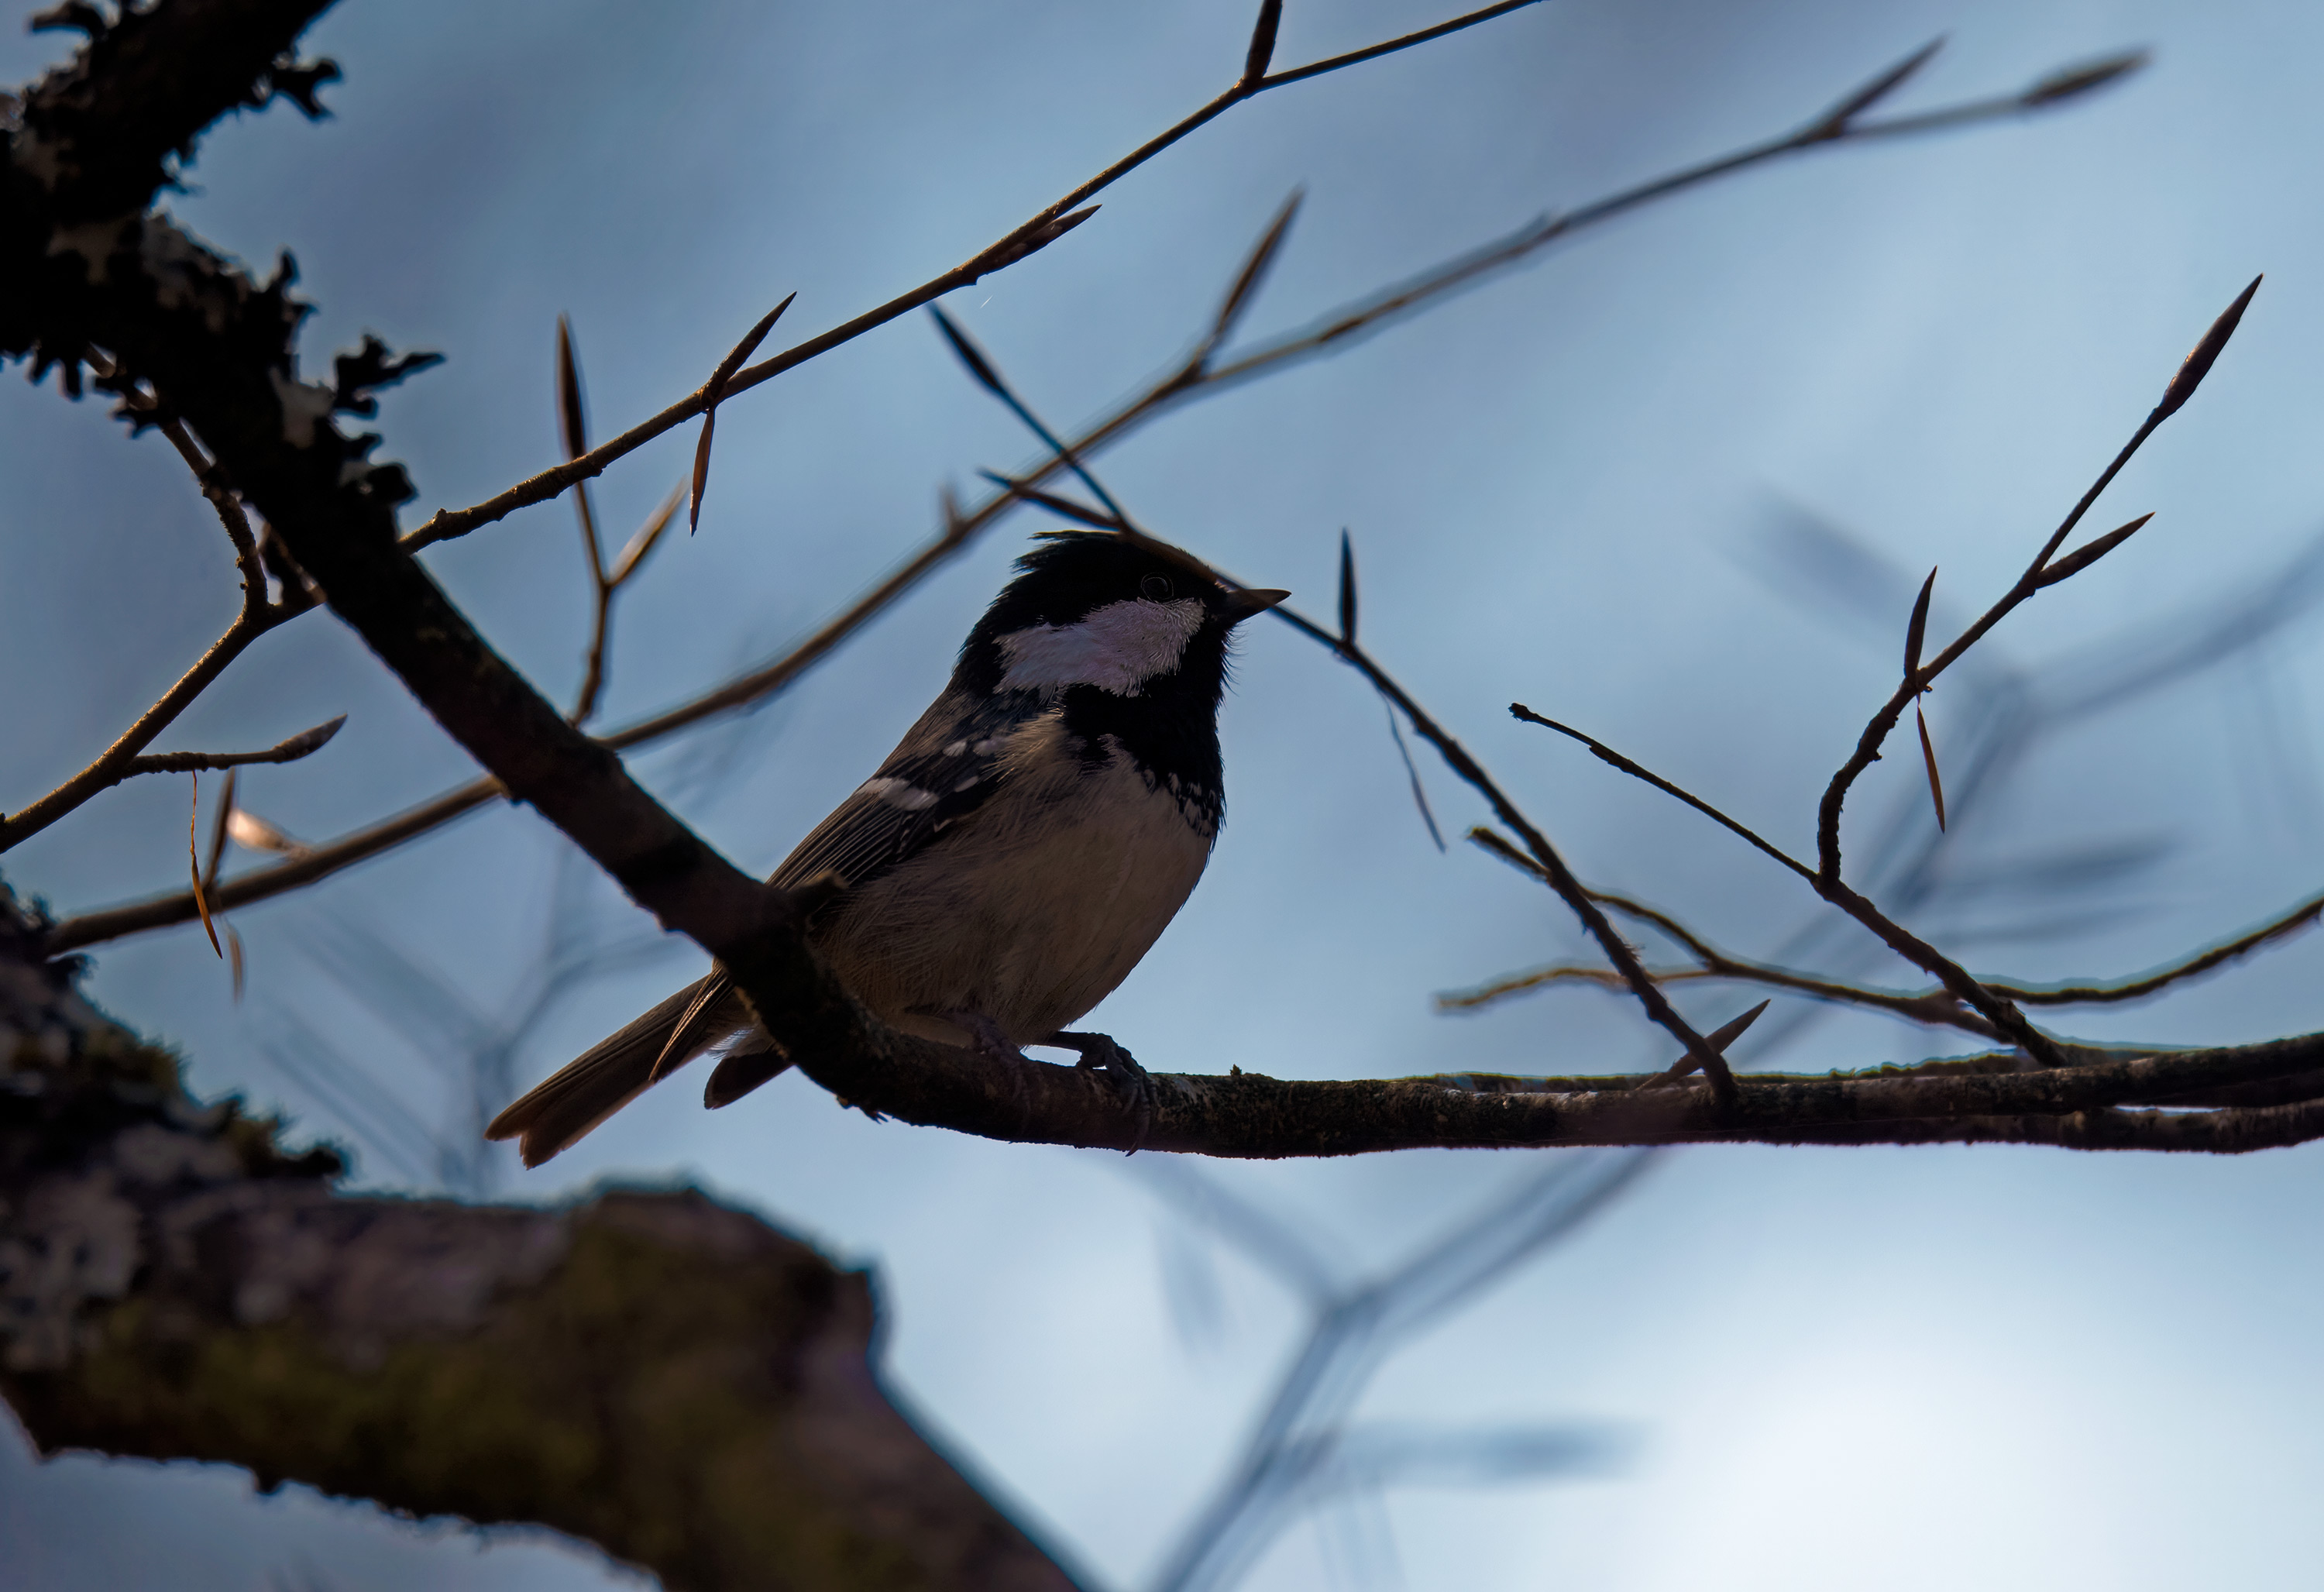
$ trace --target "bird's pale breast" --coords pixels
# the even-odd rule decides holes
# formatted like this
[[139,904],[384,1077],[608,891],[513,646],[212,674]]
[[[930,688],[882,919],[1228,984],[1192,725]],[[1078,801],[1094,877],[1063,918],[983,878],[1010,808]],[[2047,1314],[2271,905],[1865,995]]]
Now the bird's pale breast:
[[1077,1020],[1125,979],[1193,892],[1213,840],[1202,808],[1138,767],[1110,735],[1102,739],[1102,761],[1067,755],[1060,716],[1048,713],[1012,738],[1010,776],[1002,789],[940,842],[844,898],[817,943],[844,981],[873,1010],[895,1026],[954,1044],[965,1036],[932,1013],[980,1011],[1019,1044],[1038,1041]]

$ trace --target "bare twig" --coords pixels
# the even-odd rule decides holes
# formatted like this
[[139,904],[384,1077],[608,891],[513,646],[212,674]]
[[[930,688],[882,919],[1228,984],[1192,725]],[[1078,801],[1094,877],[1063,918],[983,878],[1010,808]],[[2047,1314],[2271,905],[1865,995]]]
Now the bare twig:
[[142,774],[221,770],[258,764],[283,764],[305,759],[326,745],[346,722],[345,714],[286,739],[272,747],[262,750],[236,753],[183,752],[143,755],[130,759],[118,777],[124,778]]
[[1193,364],[1206,364],[1211,354],[1232,331],[1252,301],[1278,253],[1304,198],[1304,189],[1294,189],[1264,232],[1227,292],[1211,327],[1198,345]]
[[[1697,967],[1648,971],[1658,983],[1720,980],[1752,983],[1831,1002],[1877,1008],[1915,1022],[1954,1026],[1991,1040],[2000,1038],[1998,1031],[1941,989],[1915,994],[1874,989],[1826,979],[1728,954],[1665,913],[1612,892],[1591,890],[1592,898],[1615,911],[1654,925],[1697,959]],[[1589,982],[1621,994],[1628,988],[1610,970],[1594,965],[1560,964],[1492,981],[1468,990],[1440,995],[1435,1000],[1440,1010],[1472,1009],[1527,990],[1559,982]],[[1489,853],[1545,883],[1543,872],[1528,855],[1492,831],[1473,827],[1467,838]]]
[[[586,481],[576,483],[575,499],[592,592],[592,619],[583,680],[567,720],[577,726],[595,715],[606,679],[613,607],[616,594],[654,548],[687,489],[683,483],[629,541],[609,566],[606,561]],[[586,452],[586,410],[577,364],[567,319],[560,315],[558,325],[558,392],[561,437],[569,460]],[[714,390],[764,334],[791,300],[787,299],[753,330],[713,378]],[[693,477],[693,493],[696,514],[706,476],[710,417],[706,415],[705,431]]]
[[[575,484],[574,502],[585,553],[585,566],[592,586],[592,628],[581,685],[568,718],[576,726],[593,715],[603,686],[609,634],[612,592],[586,480]],[[561,314],[557,322],[556,388],[561,442],[568,462],[587,453],[586,408],[568,318]]]
[[1950,994],[1974,1008],[1999,1031],[2047,1065],[2059,1064],[2055,1042],[2039,1032],[2010,1003],[1942,953],[1895,922],[1868,899],[1835,879],[1806,869],[1699,798],[1582,733],[1552,722],[1513,703],[1512,711],[1517,716],[1559,731],[1586,743],[1601,759],[1698,809],[1803,875],[1818,894],[1872,932],[1901,957],[1936,977]]
[[716,407],[735,371],[751,356],[796,297],[795,293],[786,297],[752,327],[719,364],[706,387],[703,411],[703,424],[694,461],[689,509],[689,534],[698,528],[699,515],[706,490],[712,449]]
[[[1631,210],[1800,149],[1999,119],[2035,105],[2029,92],[1973,102],[1940,115],[1892,124],[1856,123],[1840,139],[1803,142],[1796,133],[1663,177],[1517,231],[1392,288],[1356,299],[1215,367],[1181,367],[1119,405],[1068,442],[1072,454],[1086,460],[1184,403],[1351,346],[1355,336],[1443,300],[1489,273]],[[878,613],[1002,517],[1024,492],[1066,468],[1054,456],[979,504],[949,511],[937,533],[864,596],[788,653],[676,706],[603,738],[619,750],[643,745],[785,688]],[[316,846],[308,857],[254,870],[220,885],[228,904],[244,904],[298,888],[425,833],[503,795],[496,780],[478,779],[384,820]],[[190,895],[180,891],[69,918],[55,925],[51,943],[60,951],[182,923],[196,916]],[[571,481],[551,471],[473,509],[438,515],[401,540],[407,551],[461,534],[560,492]],[[572,463],[575,480],[592,474],[698,411],[691,399]],[[741,372],[724,394],[729,397],[758,372],[776,373],[770,363]]]
[[[1835,133],[1824,117],[1797,132],[1666,177],[1564,216],[1545,219],[1320,324],[1218,370],[1176,373],[1167,384],[1179,392],[1213,382],[1245,381],[1262,368],[1302,356],[1365,327],[1376,325],[1541,249],[1560,237],[1669,194],[1786,154],[1862,140],[1911,135],[2007,117],[2054,106],[2136,69],[2144,56],[2125,56],[2093,69],[2053,74],[2026,90],[1883,123],[1852,122]],[[736,373],[723,391],[729,397],[788,371],[1041,248],[1089,214],[1074,208],[1225,111],[1259,93],[1399,51],[1519,9],[1534,0],[1506,0],[1434,27],[1250,83],[1241,81],[1056,201],[972,260],[838,327]],[[407,551],[466,534],[521,508],[548,500],[704,410],[708,401],[706,386],[597,448],[468,509],[441,511],[401,540]]]
[[[2164,395],[2041,548],[2017,582],[1936,658],[1910,674],[1866,727],[1854,751],[1829,784],[1818,811],[1819,875],[1836,883],[1840,874],[1840,822],[1846,797],[1855,780],[1879,757],[1882,744],[1907,705],[2014,609],[2060,576],[2048,563],[2100,494],[2153,432],[2190,398],[2233,333],[2262,279],[2256,278],[2218,317],[2175,374]],[[2111,535],[2081,567],[2145,523],[2144,518]]]
[[665,530],[673,520],[678,508],[687,499],[687,484],[682,481],[653,514],[649,518],[615,558],[607,575],[607,585],[617,590],[624,584],[654,549]]
[[[1370,1277],[1342,1279],[1308,1244],[1261,1212],[1251,1210],[1184,1160],[1134,1163],[1174,1211],[1203,1220],[1300,1291],[1309,1316],[1305,1340],[1285,1366],[1262,1413],[1228,1466],[1209,1502],[1192,1518],[1148,1585],[1148,1592],[1213,1592],[1232,1586],[1299,1510],[1320,1502],[1353,1444],[1348,1420],[1386,1356],[1568,1234],[1637,1179],[1653,1157],[1636,1155],[1563,1159],[1534,1172],[1519,1187],[1412,1247],[1399,1263]],[[1591,1445],[1569,1432],[1546,1470],[1571,1469]]]
[[1520,703],[1511,703],[1509,710],[1514,718],[1555,731],[1584,745],[1601,761],[1648,784],[1705,814],[1802,878],[1813,880],[1813,870],[1697,796],[1657,775],[1591,736],[1537,713]]
[[[1969,101],[1939,111],[1880,122],[1855,121],[1835,134],[1823,117],[1800,129],[1644,182],[1568,211],[1545,216],[1388,288],[1355,299],[1289,332],[1253,345],[1228,363],[1176,372],[1161,384],[1160,395],[1166,401],[1192,391],[1236,383],[1338,348],[1348,339],[1379,329],[1540,253],[1550,245],[1637,208],[1727,176],[1794,154],[1889,138],[1913,136],[1997,121],[2063,102],[2041,97],[2043,83],[2025,91]],[[2087,92],[2137,69],[2145,58],[2135,55],[2115,58],[2105,74],[2094,75],[2077,92]],[[1094,432],[1080,445],[1093,450]],[[2043,84],[2069,74],[2052,74]]]
[[2036,1005],[2067,1005],[2115,1003],[2144,998],[2183,980],[2199,976],[2308,928],[2324,917],[2324,896],[2319,896],[2251,931],[2188,958],[2137,978],[2112,983],[2029,986],[1988,980],[1989,986],[2015,1001]]
[[[967,262],[854,318],[733,376],[720,387],[722,396],[745,391],[1031,254],[1061,236],[1095,211],[1084,202],[1234,106],[1268,90],[1409,48],[1533,4],[1535,0],[1507,0],[1428,30],[1274,77],[1243,78],[1209,102],[1029,218]],[[524,506],[553,497],[660,434],[707,410],[715,400],[708,385],[603,446],[467,510],[441,511],[402,541],[407,552],[465,534]]]
[[[238,497],[226,485],[216,468],[178,419],[158,419],[156,425],[191,469],[206,500],[211,503],[234,548],[242,585],[241,609],[234,621],[189,669],[97,759],[71,778],[18,813],[0,816],[0,851],[5,851],[66,816],[101,792],[137,774],[160,768],[138,755],[199,696],[253,641],[277,625],[315,605],[311,593],[286,588],[280,600],[270,603],[261,549]],[[118,379],[118,368],[97,354],[91,359],[103,378]],[[124,392],[124,400],[144,410],[158,407],[153,397]],[[198,766],[183,762],[169,765],[178,772]],[[265,760],[265,754],[251,754],[244,760]],[[226,767],[223,762],[208,762],[198,767]]]
[[1457,776],[1484,796],[1502,824],[1517,834],[1554,889],[1600,946],[1654,1022],[1678,1039],[1692,1063],[1702,1067],[1721,1103],[1731,1099],[1734,1081],[1722,1057],[1675,1011],[1627,941],[1618,934],[1545,835],[1522,813],[1474,758],[1360,648],[1342,645],[1337,637],[1281,604],[1268,611],[1336,653],[1399,710],[1416,733],[1430,743]]

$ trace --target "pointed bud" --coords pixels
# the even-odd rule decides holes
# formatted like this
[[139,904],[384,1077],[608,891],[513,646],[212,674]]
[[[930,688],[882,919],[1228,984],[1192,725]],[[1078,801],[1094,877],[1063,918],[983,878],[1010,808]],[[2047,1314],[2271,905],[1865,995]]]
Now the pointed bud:
[[1282,14],[1282,0],[1262,0],[1247,53],[1246,63],[1240,84],[1243,88],[1253,88],[1264,78],[1272,58]]
[[1946,829],[1945,807],[1940,776],[1932,740],[1921,710],[1916,706],[1916,721],[1936,817],[1941,834]]
[[1340,642],[1342,651],[1355,648],[1358,611],[1356,575],[1351,544],[1348,532],[1343,527],[1340,573],[1339,603]]
[[1704,1037],[1712,1049],[1722,1052],[1747,1031],[1767,1008],[1770,1001],[1763,1001],[1713,1030]]
[[2144,527],[2154,515],[2150,512],[2080,548],[2044,571],[2037,584],[2044,587],[2057,584],[2090,566]]
[[1815,124],[1812,136],[1835,137],[1845,132],[1856,118],[1890,95],[1923,67],[1943,46],[1946,39],[1942,34],[1848,96]]
[[695,457],[690,494],[689,535],[698,527],[699,513],[706,489],[712,446],[716,407],[728,382],[755,351],[797,295],[788,295],[753,327],[720,363],[706,384],[703,424]]
[[2136,50],[2052,73],[2037,82],[2020,97],[2020,106],[2028,109],[2043,107],[2084,95],[2144,68],[2151,58],[2147,51]]
[[192,805],[189,814],[189,870],[192,892],[199,918],[215,952],[222,959],[225,954],[213,922],[205,888],[198,846],[198,770],[191,774],[193,791]]
[[557,392],[562,441],[568,462],[587,452],[583,400],[576,355],[567,318],[561,314],[558,320],[557,352]]
[[2255,277],[2227,310],[2222,313],[2187,357],[2156,408],[2156,419],[2167,418],[2190,399],[2235,331],[2264,275]]
[[1216,317],[1212,336],[1213,343],[1225,338],[1268,271],[1304,198],[1304,189],[1295,189],[1282,207],[1244,264]]
[[1937,570],[1933,567],[1919,594],[1910,617],[1905,642],[1904,675],[1907,681],[1911,680],[1919,669],[1928,613]]
[[930,310],[942,334],[956,355],[976,381],[989,391],[1004,398],[1008,396],[1007,390],[983,354],[939,306],[930,305]]

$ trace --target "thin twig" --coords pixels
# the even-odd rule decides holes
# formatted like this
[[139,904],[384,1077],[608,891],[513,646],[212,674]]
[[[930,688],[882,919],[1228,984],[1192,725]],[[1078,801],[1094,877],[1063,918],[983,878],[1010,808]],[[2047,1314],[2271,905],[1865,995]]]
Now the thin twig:
[[[1658,983],[1714,980],[1749,982],[1828,1001],[1879,1009],[1915,1022],[1953,1026],[1991,1040],[2002,1037],[1990,1023],[1966,1009],[1943,989],[1916,993],[1878,989],[1821,978],[1726,953],[1665,913],[1618,894],[1592,889],[1591,898],[1622,914],[1652,925],[1695,957],[1697,967],[1649,971]],[[1441,1010],[1472,1009],[1521,992],[1561,981],[1588,981],[1622,993],[1628,989],[1608,968],[1578,964],[1561,964],[1499,980],[1471,989],[1439,995],[1435,1003]],[[1546,882],[1542,871],[1529,856],[1493,832],[1478,826],[1469,833],[1471,842],[1533,878]]]
[[[1855,124],[1842,136],[1811,144],[1795,133],[1649,181],[1548,220],[1535,223],[1394,287],[1351,301],[1295,331],[1254,346],[1231,363],[1188,373],[1184,366],[1124,401],[1069,441],[1075,456],[1091,458],[1181,405],[1351,345],[1351,337],[1442,301],[1490,271],[1638,207],[1798,150],[1997,119],[2032,107],[2031,89],[2023,95],[1976,101],[1939,115],[1890,124]],[[863,597],[787,654],[666,711],[600,739],[620,750],[643,745],[786,687],[1015,506],[1020,488],[1012,485],[969,509],[954,509],[932,538]],[[220,884],[220,896],[235,906],[305,886],[430,831],[502,796],[498,782],[484,778],[316,847],[308,857],[253,870]],[[195,916],[190,895],[177,891],[63,920],[52,930],[49,943],[60,951],[182,923]],[[562,465],[471,509],[440,513],[401,540],[408,551],[476,529],[523,506],[554,496],[570,483]],[[573,462],[589,475],[698,411],[690,399]],[[1021,482],[1034,487],[1065,470],[1053,456],[1032,466]],[[746,369],[724,391],[729,397],[753,371]],[[884,320],[918,306],[917,300],[899,304]],[[792,352],[809,358],[809,345]]]
[[[2161,400],[2040,549],[2015,584],[1937,658],[1909,674],[1866,727],[1853,753],[1831,778],[1820,805],[1818,828],[1819,874],[1836,883],[1840,874],[1840,824],[1846,797],[1855,780],[1879,757],[1881,748],[1905,707],[2006,615],[2048,584],[2049,561],[2102,492],[2157,428],[2190,398],[2233,333],[2262,280],[2257,277],[2217,319],[2176,373]],[[2144,522],[2142,519],[2116,534],[2123,537]]]
[[1452,772],[1485,797],[1502,824],[1518,835],[1550,884],[1618,970],[1651,1019],[1678,1039],[1692,1063],[1702,1067],[1721,1102],[1731,1097],[1735,1084],[1723,1058],[1677,1013],[1628,943],[1619,935],[1545,836],[1520,811],[1475,759],[1360,648],[1342,645],[1337,637],[1280,603],[1269,611],[1304,634],[1334,651],[1400,710],[1416,732],[1435,748]]
[[2111,1003],[2140,999],[2182,980],[2200,975],[2273,943],[2290,936],[2324,918],[2324,896],[2319,896],[2259,927],[2189,958],[2140,977],[2115,983],[2029,986],[1988,980],[1989,987],[2015,1000],[2034,1005],[2070,1005]]
[[[2054,106],[2135,69],[2137,60],[2122,57],[2113,70],[2066,93],[2043,94],[2043,86],[1885,123],[1857,123],[1836,133],[1824,130],[1821,120],[1805,129],[1630,189],[1582,209],[1543,221],[1351,310],[1319,329],[1211,373],[1176,373],[1167,384],[1175,391],[1249,379],[1262,365],[1296,358],[1538,250],[1554,240],[1671,193],[1794,152],[1877,138],[1905,136],[1995,120]],[[1067,212],[1234,106],[1261,92],[1412,47],[1519,8],[1531,0],[1508,0],[1428,30],[1231,88],[1058,200],[973,259],[838,327],[736,373],[723,391],[730,398],[944,296],[1047,244],[1079,217]],[[442,511],[401,541],[407,552],[470,533],[522,507],[548,500],[704,410],[708,400],[706,385],[591,452],[465,510]]]
[[1563,732],[1589,746],[1601,759],[1696,808],[1799,873],[1819,895],[1870,930],[1901,957],[1935,977],[1948,992],[1979,1013],[1998,1033],[2013,1040],[2046,1064],[2056,1064],[2056,1043],[2035,1028],[2007,1001],[1935,948],[1896,924],[1868,899],[1840,881],[1807,869],[1698,797],[1591,738],[1512,704],[1514,715]]
[[[721,396],[731,396],[761,383],[1044,248],[1092,212],[1075,207],[1234,106],[1271,89],[1399,51],[1532,4],[1536,0],[1504,0],[1497,5],[1432,29],[1273,77],[1240,80],[1220,95],[1060,198],[969,260],[873,309],[736,374],[722,386]],[[467,510],[441,511],[401,541],[407,552],[471,532],[521,507],[552,497],[672,428],[706,410],[715,400],[708,384],[608,443]]]
[[[315,605],[310,594],[288,589],[277,603],[267,602],[267,582],[258,544],[242,504],[180,420],[163,417],[156,425],[188,465],[233,544],[243,589],[240,609],[233,623],[161,697],[92,762],[69,779],[17,813],[0,817],[0,853],[7,851],[69,814],[99,793],[139,773],[152,771],[138,755],[199,696],[251,643],[275,626]],[[97,354],[90,361],[103,377],[117,377],[117,369]],[[199,767],[225,767],[224,763],[202,763]],[[179,764],[180,772],[196,765]]]
[[304,759],[325,746],[346,722],[345,714],[286,739],[272,747],[262,750],[236,753],[182,752],[143,755],[130,759],[118,777],[124,778],[143,774],[222,770],[259,764],[283,764]]
[[1591,736],[1539,713],[1520,703],[1511,703],[1509,711],[1517,719],[1553,730],[1586,746],[1599,759],[1666,793],[1706,815],[1803,878],[1812,881],[1814,871],[1701,798],[1657,775]]
[[[1872,930],[1894,949],[1933,975],[2040,1061],[2054,1063],[2054,1043],[2034,1028],[2015,1006],[1880,913],[1868,899],[1842,882],[1839,828],[1846,797],[1855,780],[1880,756],[1880,749],[1905,707],[2015,608],[2061,576],[2049,562],[2096,501],[2150,435],[2191,397],[2233,333],[2259,284],[2257,277],[2207,331],[2136,431],[2073,507],[2012,587],[1934,659],[1910,672],[1862,732],[1854,752],[1830,782],[1820,804],[1818,820],[1818,868],[1813,879],[1819,893]],[[2104,540],[2110,548],[2144,523],[2142,519]],[[1934,795],[1934,759],[1925,740]]]

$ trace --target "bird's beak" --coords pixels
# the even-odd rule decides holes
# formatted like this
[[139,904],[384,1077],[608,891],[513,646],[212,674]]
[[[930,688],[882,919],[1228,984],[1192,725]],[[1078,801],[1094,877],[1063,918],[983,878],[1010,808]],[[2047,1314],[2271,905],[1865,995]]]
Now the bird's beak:
[[1275,589],[1242,588],[1229,592],[1222,605],[1231,627],[1255,614],[1284,602],[1291,594],[1286,590]]

